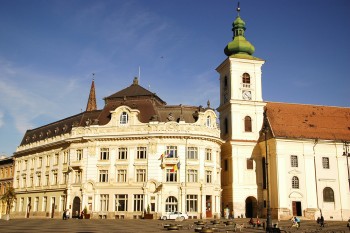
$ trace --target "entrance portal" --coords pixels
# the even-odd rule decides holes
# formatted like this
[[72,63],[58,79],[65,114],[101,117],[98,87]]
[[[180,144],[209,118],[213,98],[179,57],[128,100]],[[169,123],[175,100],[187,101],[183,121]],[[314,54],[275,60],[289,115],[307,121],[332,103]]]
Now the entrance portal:
[[73,204],[72,215],[73,218],[77,218],[79,217],[80,209],[80,198],[76,196],[73,200]]
[[294,201],[292,202],[293,216],[302,216],[302,212],[301,203],[300,201]]
[[211,218],[212,216],[212,201],[211,197],[213,196],[207,195],[206,196],[206,218]]
[[245,202],[245,217],[248,218],[253,218],[257,217],[257,201],[255,197],[250,196],[250,197],[247,198]]

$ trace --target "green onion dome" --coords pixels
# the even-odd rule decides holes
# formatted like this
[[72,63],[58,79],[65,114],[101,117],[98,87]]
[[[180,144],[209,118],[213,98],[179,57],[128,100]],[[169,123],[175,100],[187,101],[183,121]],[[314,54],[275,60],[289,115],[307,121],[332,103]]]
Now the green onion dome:
[[232,25],[234,27],[232,28],[233,34],[233,41],[229,42],[227,46],[225,47],[224,51],[227,56],[237,55],[239,55],[235,57],[249,58],[252,58],[252,54],[254,53],[255,49],[253,45],[248,41],[246,39],[244,36],[244,33],[246,29],[245,27],[245,23],[240,17],[239,15],[235,20]]

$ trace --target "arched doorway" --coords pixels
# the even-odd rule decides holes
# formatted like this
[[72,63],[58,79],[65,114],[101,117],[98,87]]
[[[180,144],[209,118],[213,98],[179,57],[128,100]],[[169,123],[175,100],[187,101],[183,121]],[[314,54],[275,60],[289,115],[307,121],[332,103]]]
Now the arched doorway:
[[257,201],[255,197],[249,196],[251,197],[246,198],[245,205],[245,212],[246,218],[252,218],[257,217]]
[[80,198],[76,196],[73,200],[72,216],[74,219],[74,217],[78,218],[79,217],[80,209]]

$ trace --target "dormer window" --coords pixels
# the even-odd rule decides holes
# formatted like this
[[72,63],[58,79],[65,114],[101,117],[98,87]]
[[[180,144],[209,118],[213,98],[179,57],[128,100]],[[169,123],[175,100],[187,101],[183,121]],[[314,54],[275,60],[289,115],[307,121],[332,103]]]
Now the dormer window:
[[122,112],[122,114],[120,116],[120,124],[127,124],[128,122],[128,114],[126,112]]
[[250,88],[251,81],[250,80],[250,75],[248,73],[244,73],[242,76],[242,83],[244,88]]
[[211,119],[209,115],[206,120],[206,126],[209,127],[211,126]]

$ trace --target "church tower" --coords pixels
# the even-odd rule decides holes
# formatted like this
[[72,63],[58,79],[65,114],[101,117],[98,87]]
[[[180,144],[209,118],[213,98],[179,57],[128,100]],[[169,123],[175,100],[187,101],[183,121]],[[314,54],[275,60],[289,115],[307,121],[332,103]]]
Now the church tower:
[[95,89],[94,80],[93,78],[92,82],[89,95],[88,100],[88,102],[86,107],[86,111],[92,111],[97,110],[96,98]]
[[216,70],[220,75],[220,105],[217,110],[220,114],[220,119],[221,137],[225,142],[222,146],[222,185],[223,189],[222,198],[222,209],[227,207],[233,210],[234,217],[242,216],[247,217],[256,217],[263,204],[260,200],[262,199],[262,191],[261,173],[261,167],[260,151],[257,142],[263,121],[263,113],[265,104],[262,99],[261,69],[264,62],[262,59],[253,56],[255,49],[253,45],[245,39],[245,23],[240,16],[240,9],[238,5],[237,12],[237,16],[232,25],[233,36],[233,40],[225,47],[224,52],[227,58]]

